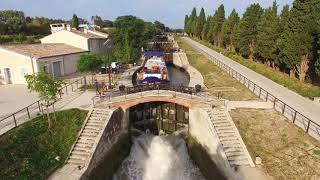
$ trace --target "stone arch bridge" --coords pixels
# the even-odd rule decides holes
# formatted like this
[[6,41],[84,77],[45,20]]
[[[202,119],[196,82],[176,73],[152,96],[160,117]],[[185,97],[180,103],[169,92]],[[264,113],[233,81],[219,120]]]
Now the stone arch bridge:
[[220,170],[229,177],[235,176],[233,166],[247,165],[254,166],[251,158],[230,116],[224,106],[224,102],[205,93],[200,93],[196,94],[191,92],[178,91],[172,89],[166,90],[159,89],[149,89],[144,91],[127,93],[124,94],[119,92],[117,95],[96,98],[93,110],[89,112],[84,124],[80,132],[77,140],[72,149],[68,160],[65,166],[54,173],[49,179],[98,179],[108,176],[106,169],[110,169],[115,168],[110,161],[114,155],[112,153],[114,147],[125,147],[124,142],[130,141],[129,128],[129,109],[140,104],[154,102],[160,102],[173,103],[188,108],[189,135],[196,139],[201,145],[205,147],[213,162],[218,166]]

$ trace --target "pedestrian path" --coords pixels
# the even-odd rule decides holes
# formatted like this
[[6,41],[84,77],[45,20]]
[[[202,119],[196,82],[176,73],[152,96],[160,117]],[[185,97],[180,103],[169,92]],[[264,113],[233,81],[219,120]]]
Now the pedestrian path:
[[[217,52],[189,38],[185,37],[183,39],[189,44],[204,54],[208,54],[216,59],[217,59],[244,76],[271,94],[278,98],[277,99],[282,101],[294,109],[313,121],[318,124],[320,124],[320,103],[315,102],[296,93],[279,84],[255,72],[248,68]],[[291,120],[296,119],[300,119],[295,121],[296,125],[306,130],[310,124],[310,129],[308,133],[312,136],[316,138],[320,138],[320,128],[313,123],[308,122],[303,116],[296,116],[293,110],[283,113],[287,118]],[[276,107],[277,110],[281,112],[284,107]]]

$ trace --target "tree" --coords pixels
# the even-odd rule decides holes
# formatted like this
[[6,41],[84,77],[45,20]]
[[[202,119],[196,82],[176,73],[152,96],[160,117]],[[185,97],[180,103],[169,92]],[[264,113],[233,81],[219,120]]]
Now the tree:
[[214,45],[219,46],[220,48],[221,42],[221,36],[220,38],[221,33],[222,25],[225,20],[225,14],[224,5],[220,5],[216,12],[214,16],[214,22],[212,31],[213,35],[213,39]]
[[108,72],[109,86],[111,89],[111,70],[112,72],[111,64],[114,59],[115,61],[115,57],[113,53],[111,53],[113,52],[109,53],[106,55],[100,56],[100,60],[102,61],[102,65],[103,63],[105,67],[108,67]]
[[71,26],[74,28],[78,29],[79,25],[79,20],[76,14],[73,14],[73,17],[71,21]]
[[127,63],[135,62],[137,60],[141,57],[141,49],[142,47],[146,48],[148,38],[146,37],[145,36],[146,30],[145,32],[146,24],[143,20],[133,16],[122,16],[117,18],[114,22],[114,26],[117,30],[112,34],[114,40],[115,46],[115,53],[118,59],[120,59]]
[[187,15],[185,15],[184,26],[184,30],[188,35],[190,33],[189,30],[188,24],[189,20],[189,16]]
[[189,29],[191,37],[192,36],[194,36],[196,31],[196,29],[197,15],[196,8],[193,8],[192,12],[189,18],[188,27],[191,29]]
[[98,58],[98,56],[94,54],[82,54],[77,62],[77,70],[80,72],[91,72],[92,74],[100,67],[102,63],[100,58]]
[[311,3],[316,1],[311,1],[295,0],[289,15],[288,21],[285,26],[282,34],[279,40],[278,46],[280,53],[280,57],[290,71],[290,76],[294,78],[296,73],[298,74],[300,81],[304,81],[310,64],[309,64],[312,57],[312,44],[314,40],[312,35],[314,32],[311,24],[313,24],[315,20],[315,16],[320,10],[314,7],[319,7],[319,5]]
[[25,19],[24,13],[22,11],[4,10],[5,11],[0,11],[0,34],[17,34],[22,32],[26,24]]
[[208,40],[208,33],[210,28],[210,24],[211,16],[208,16],[206,21],[202,30],[202,35],[201,35],[203,40]]
[[202,34],[203,28],[206,22],[206,17],[203,7],[200,12],[198,19],[197,17],[196,28],[196,33],[195,31],[196,36],[200,38],[201,40],[202,38]]
[[92,20],[94,25],[96,26],[103,27],[103,21],[101,17],[97,15],[93,16],[92,15],[91,20]]
[[277,60],[277,55],[278,55],[276,42],[280,36],[280,23],[279,25],[280,20],[278,15],[277,14],[277,9],[278,7],[276,1],[274,1],[273,6],[265,10],[265,11],[261,17],[261,21],[259,22],[257,27],[258,31],[257,37],[256,52],[257,56],[258,56],[264,60],[268,65],[272,64],[272,68],[278,69],[279,65],[279,63]]
[[236,27],[239,22],[240,18],[239,18],[238,14],[235,9],[233,9],[227,20],[223,23],[221,31],[221,45],[229,50],[234,50],[234,44],[232,39],[233,39],[232,37],[236,30]]
[[239,25],[237,28],[236,37],[237,41],[236,43],[236,47],[239,51],[242,56],[251,58],[252,59],[255,52],[257,35],[258,33],[257,26],[260,20],[263,10],[259,4],[251,4],[246,10],[244,14],[242,19],[240,20]]
[[50,130],[51,124],[48,106],[51,104],[49,103],[52,103],[54,111],[54,116],[56,120],[55,113],[54,104],[59,94],[59,89],[63,83],[61,80],[57,80],[52,77],[52,76],[45,72],[42,71],[31,75],[27,75],[26,78],[27,83],[27,87],[30,91],[34,91],[38,93],[40,99],[46,103],[46,109],[48,120],[48,127]]

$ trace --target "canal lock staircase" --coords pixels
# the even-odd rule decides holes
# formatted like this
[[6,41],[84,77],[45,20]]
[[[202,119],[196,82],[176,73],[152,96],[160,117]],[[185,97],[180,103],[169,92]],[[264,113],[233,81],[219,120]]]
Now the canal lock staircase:
[[223,150],[230,165],[230,167],[243,166],[249,165],[254,168],[254,164],[246,147],[233,121],[227,111],[223,108],[212,108],[214,109],[207,110],[211,127],[215,132],[218,137]]
[[99,137],[103,130],[104,125],[108,119],[109,115],[109,113],[107,109],[100,109],[94,108],[91,112],[86,121],[74,146],[73,147],[68,160],[67,163],[69,164],[76,165],[79,167],[84,167],[94,150],[94,145]]

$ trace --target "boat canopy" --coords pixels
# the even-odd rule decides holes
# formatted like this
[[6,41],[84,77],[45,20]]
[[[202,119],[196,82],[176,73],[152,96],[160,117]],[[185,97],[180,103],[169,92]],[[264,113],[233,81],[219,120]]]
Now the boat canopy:
[[146,57],[163,57],[164,56],[164,52],[145,52],[144,55]]

